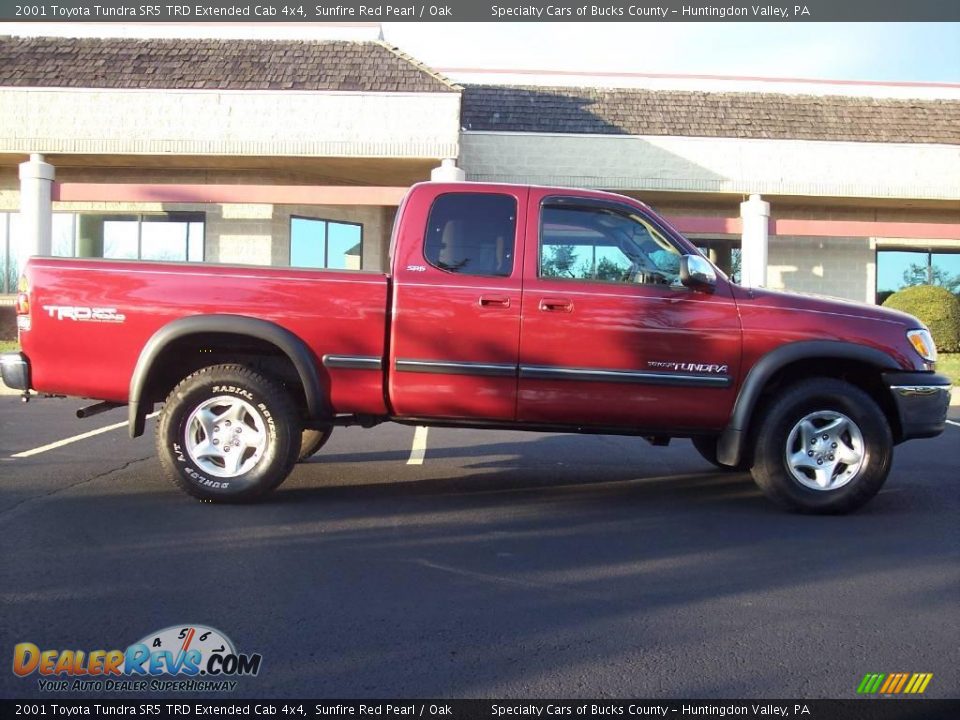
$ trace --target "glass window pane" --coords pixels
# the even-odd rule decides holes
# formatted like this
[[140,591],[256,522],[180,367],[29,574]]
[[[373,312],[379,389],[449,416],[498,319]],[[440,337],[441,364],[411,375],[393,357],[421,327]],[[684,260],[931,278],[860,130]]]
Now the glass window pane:
[[20,251],[23,243],[20,234],[20,213],[8,213],[8,247],[7,270],[6,276],[9,292],[15,292],[19,275]]
[[145,217],[141,229],[141,258],[145,260],[172,261],[185,261],[187,257],[187,243],[188,223],[171,221],[165,219],[149,219]]
[[134,219],[119,219],[107,218],[102,222],[103,257],[115,259],[138,259],[138,221]]
[[362,227],[358,225],[329,222],[328,227],[327,268],[357,270],[361,269],[362,245]]
[[326,221],[293,217],[291,223],[290,266],[297,267],[322,268],[326,266],[325,242]]
[[435,200],[429,216],[423,255],[432,266],[460,274],[507,277],[512,273],[516,222],[516,200],[511,196],[495,194],[459,192],[441,195]]
[[71,213],[54,213],[52,216],[52,256],[71,257],[74,255],[74,225],[75,215]]
[[193,262],[202,262],[204,259],[204,246],[205,226],[205,222],[190,222],[188,230],[188,261]]
[[672,284],[679,280],[679,252],[657,232],[635,217],[597,208],[558,206],[547,206],[542,209],[541,250],[541,276],[629,283]]
[[0,213],[0,293],[7,293],[12,292],[8,285],[8,272],[7,268],[8,254],[8,238],[7,233],[8,217],[8,213]]
[[960,252],[944,253],[938,253],[934,252],[932,256],[932,263],[934,279],[935,284],[940,285],[955,293],[960,293]]
[[877,252],[877,288],[878,300],[883,295],[888,295],[905,287],[927,283],[927,271],[928,253],[924,251],[885,251]]

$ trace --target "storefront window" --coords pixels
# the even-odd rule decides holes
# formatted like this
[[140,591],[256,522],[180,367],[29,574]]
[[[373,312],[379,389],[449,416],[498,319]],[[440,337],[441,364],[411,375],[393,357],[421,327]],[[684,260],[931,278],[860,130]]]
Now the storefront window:
[[292,217],[290,228],[290,265],[294,267],[360,270],[362,262],[362,225],[311,218]]
[[[58,257],[102,257],[114,259],[133,259],[202,262],[204,258],[205,217],[203,213],[185,213],[109,215],[65,213],[54,213],[52,217],[51,254]],[[0,293],[7,294],[15,292],[19,272],[18,267],[20,217],[18,213],[0,212]]]
[[879,305],[895,292],[906,287],[918,285],[934,285],[944,287],[956,294],[960,294],[960,249],[944,251],[925,249],[879,249],[877,255],[877,283],[876,300]]

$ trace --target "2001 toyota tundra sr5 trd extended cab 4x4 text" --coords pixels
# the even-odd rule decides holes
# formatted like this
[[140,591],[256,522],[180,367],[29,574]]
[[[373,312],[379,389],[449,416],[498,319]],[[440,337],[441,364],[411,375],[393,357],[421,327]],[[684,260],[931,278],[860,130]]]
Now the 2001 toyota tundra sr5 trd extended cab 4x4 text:
[[638,435],[657,443],[688,436],[702,455],[718,466],[749,471],[769,498],[789,508],[811,512],[848,512],[870,499],[886,481],[896,443],[941,433],[949,404],[950,381],[935,373],[936,350],[929,333],[914,317],[876,307],[740,287],[732,283],[662,219],[637,200],[607,193],[510,185],[425,183],[412,187],[399,208],[392,239],[390,273],[42,258],[29,260],[17,302],[22,352],[3,356],[3,378],[11,387],[104,400],[88,412],[126,403],[133,437],[143,433],[146,414],[162,402],[156,437],[158,457],[170,478],[187,493],[207,501],[254,500],[282,483],[298,460],[319,450],[334,426],[392,421],[411,424]]

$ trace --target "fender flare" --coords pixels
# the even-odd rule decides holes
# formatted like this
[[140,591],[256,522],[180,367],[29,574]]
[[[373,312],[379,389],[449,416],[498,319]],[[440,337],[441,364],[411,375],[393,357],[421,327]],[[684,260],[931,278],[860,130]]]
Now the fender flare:
[[172,321],[155,332],[141,350],[130,381],[128,400],[128,416],[130,438],[143,435],[147,410],[143,405],[143,395],[151,372],[157,359],[170,343],[185,336],[206,333],[232,334],[251,337],[271,343],[280,349],[294,365],[303,386],[309,417],[314,418],[323,415],[327,409],[315,356],[304,342],[290,331],[272,322],[246,316],[221,314],[191,316]]
[[745,434],[755,410],[762,391],[774,374],[787,365],[805,359],[833,359],[861,361],[875,366],[881,370],[903,370],[894,358],[878,349],[849,342],[824,340],[820,341],[800,341],[781,346],[762,356],[753,366],[745,377],[735,402],[730,421],[718,438],[717,458],[720,463],[733,467],[739,463],[746,438]]

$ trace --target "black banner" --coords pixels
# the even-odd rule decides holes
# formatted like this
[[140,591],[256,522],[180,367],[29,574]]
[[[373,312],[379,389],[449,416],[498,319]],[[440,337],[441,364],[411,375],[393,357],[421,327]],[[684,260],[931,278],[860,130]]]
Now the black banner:
[[814,720],[928,720],[960,717],[960,700],[912,699],[836,700],[557,700],[520,701],[516,700],[238,700],[129,700],[101,699],[22,701],[0,700],[0,718],[73,717],[98,717],[209,718],[213,717],[276,718],[348,718],[386,720],[413,718],[464,720],[573,720],[577,718],[620,718],[638,720],[644,718],[794,718]]
[[385,22],[463,21],[524,22],[536,21],[699,22],[906,22],[926,21],[937,22],[960,21],[960,4],[952,0],[851,0],[785,0],[773,3],[690,0],[532,0],[450,0],[427,3],[402,0],[307,0],[241,0],[150,4],[136,0],[66,0],[54,2],[23,0],[0,0],[0,21],[47,22]]

